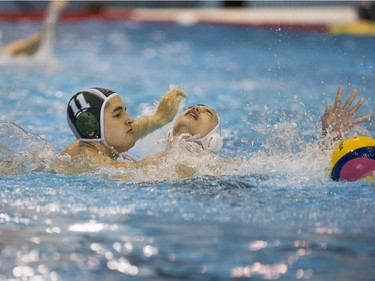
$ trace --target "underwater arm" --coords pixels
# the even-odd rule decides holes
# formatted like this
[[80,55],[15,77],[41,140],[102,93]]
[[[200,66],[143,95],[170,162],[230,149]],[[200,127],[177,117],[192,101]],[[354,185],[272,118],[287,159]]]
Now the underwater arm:
[[339,87],[335,100],[334,105],[329,104],[326,109],[321,119],[322,123],[322,137],[325,137],[331,134],[334,140],[339,140],[344,137],[355,124],[358,124],[370,119],[370,115],[368,114],[358,118],[353,118],[354,115],[365,101],[365,98],[360,98],[358,102],[350,110],[350,107],[355,98],[357,94],[357,90],[353,90],[342,108],[341,107],[342,94],[343,90],[342,87]]
[[[147,173],[149,177],[150,175],[148,169],[149,167],[154,166],[159,167],[163,165],[163,162],[167,160],[169,151],[170,151],[170,147],[168,147],[165,151],[157,153],[153,155],[144,158],[136,164],[137,168],[139,168],[143,170],[146,175]],[[174,165],[174,170],[178,178],[188,178],[192,177],[197,173],[197,169],[195,168],[180,162],[176,162]]]
[[157,129],[172,121],[176,114],[180,103],[182,99],[187,97],[187,94],[182,90],[178,88],[173,88],[162,97],[156,112],[155,115],[146,117],[141,119],[136,119],[132,125],[136,133],[136,139],[138,140]]
[[[232,172],[239,170],[241,165],[243,162],[243,158],[223,158],[219,156],[216,156],[215,159],[211,159],[214,161],[207,163],[207,167],[209,171],[207,174],[210,175],[220,175],[223,168],[232,170]],[[190,178],[196,176],[199,172],[199,167],[192,165],[179,162],[175,164],[175,171],[179,178]]]

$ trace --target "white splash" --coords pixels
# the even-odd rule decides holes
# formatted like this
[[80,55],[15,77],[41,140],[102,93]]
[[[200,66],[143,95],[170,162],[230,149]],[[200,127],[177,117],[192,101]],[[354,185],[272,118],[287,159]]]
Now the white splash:
[[51,171],[52,167],[57,155],[53,147],[40,137],[26,131],[16,124],[9,122],[2,122],[0,125],[0,175],[14,175],[34,171]]

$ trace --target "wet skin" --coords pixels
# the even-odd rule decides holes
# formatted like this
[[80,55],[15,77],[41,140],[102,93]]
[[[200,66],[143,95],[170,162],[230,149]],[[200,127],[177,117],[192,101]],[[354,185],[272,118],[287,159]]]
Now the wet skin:
[[183,134],[197,135],[198,133],[202,137],[206,136],[210,132],[215,128],[218,123],[218,116],[216,112],[212,109],[204,105],[196,105],[191,107],[190,107],[180,114],[177,119],[173,127],[173,135],[176,136]]
[[119,96],[115,96],[109,100],[104,111],[104,133],[106,142],[111,146],[113,146],[117,151],[122,152],[126,151],[133,147],[136,141],[135,132],[132,125],[134,121],[128,114],[126,110],[126,106],[122,100]]

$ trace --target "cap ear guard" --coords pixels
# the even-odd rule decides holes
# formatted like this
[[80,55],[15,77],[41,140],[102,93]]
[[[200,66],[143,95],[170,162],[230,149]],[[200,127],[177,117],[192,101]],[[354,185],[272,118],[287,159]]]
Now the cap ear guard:
[[118,95],[118,94],[110,90],[102,88],[90,88],[85,90],[80,91],[70,98],[67,108],[67,120],[70,128],[76,138],[81,141],[105,141],[104,134],[104,110],[107,102],[113,97]]
[[[218,117],[218,123],[215,128],[204,137],[200,138],[199,135],[195,136],[190,137],[192,138],[184,139],[188,142],[200,142],[202,145],[204,150],[208,150],[214,153],[218,153],[221,149],[223,145],[223,138],[221,135],[220,123],[220,119]],[[169,132],[167,137],[168,141],[171,141],[173,137],[173,129]]]
[[223,145],[223,137],[219,134],[215,133],[210,136],[207,142],[207,149],[214,153],[218,153],[221,149]]
[[84,137],[89,138],[98,138],[100,134],[100,127],[99,122],[96,118],[95,115],[87,111],[82,113],[78,116],[76,120],[76,124],[77,128]]
[[204,137],[201,138],[196,140],[201,142],[204,149],[210,151],[214,153],[218,153],[221,149],[223,145],[223,138],[221,134],[220,122],[220,118],[218,116],[218,123],[215,128]]

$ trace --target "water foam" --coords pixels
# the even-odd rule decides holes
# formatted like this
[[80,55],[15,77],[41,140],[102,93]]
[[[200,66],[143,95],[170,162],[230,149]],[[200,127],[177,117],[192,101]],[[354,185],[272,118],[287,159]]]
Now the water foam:
[[1,165],[0,174],[3,175],[13,175],[31,172],[48,172],[52,170],[53,164],[56,159],[57,155],[53,147],[40,137],[26,131],[16,124],[9,122],[0,122],[0,167]]

